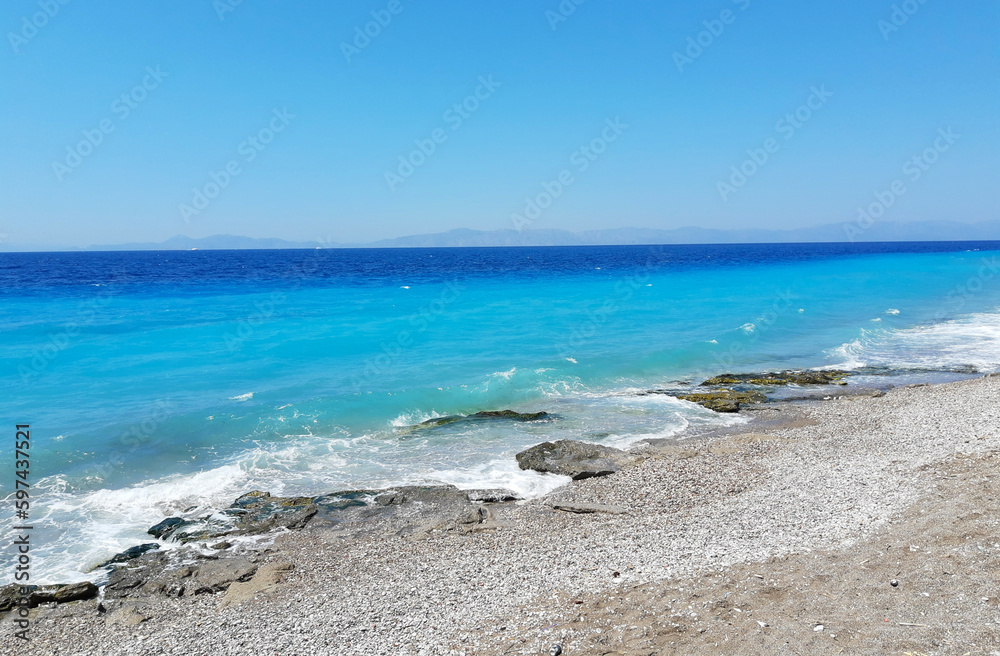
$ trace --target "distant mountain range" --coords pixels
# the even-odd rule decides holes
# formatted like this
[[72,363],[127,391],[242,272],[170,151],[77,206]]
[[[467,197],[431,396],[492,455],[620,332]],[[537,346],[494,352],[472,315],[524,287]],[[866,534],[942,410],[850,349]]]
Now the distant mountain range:
[[[788,230],[740,229],[731,230],[689,227],[667,230],[640,228],[622,228],[576,232],[561,230],[539,229],[519,231],[508,229],[488,231],[457,229],[439,233],[416,235],[359,244],[290,241],[274,238],[255,238],[227,235],[193,238],[179,235],[159,243],[130,243],[58,250],[114,251],[131,250],[201,250],[339,248],[473,247],[601,245],[838,242],[850,241],[844,223]],[[901,223],[886,221],[875,223],[862,232],[852,231],[853,241],[866,242],[895,241],[975,241],[1000,240],[1000,221],[985,222],[972,224],[947,221]],[[36,247],[20,247],[16,244],[0,244],[2,250],[52,250]]]

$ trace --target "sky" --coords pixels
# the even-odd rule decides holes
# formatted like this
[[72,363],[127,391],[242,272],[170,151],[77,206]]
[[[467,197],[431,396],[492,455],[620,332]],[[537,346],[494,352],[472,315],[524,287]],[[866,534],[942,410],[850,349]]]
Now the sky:
[[403,0],[308,2],[249,0],[155,1],[7,0],[0,8],[0,234],[7,245],[80,246],[223,234],[351,243],[460,228],[585,230],[622,227],[791,228],[857,220],[865,207],[891,221],[984,221],[1000,219],[1000,5],[994,1],[842,0],[835,3],[745,0],[712,0],[677,3],[619,0],[543,0],[519,3]]

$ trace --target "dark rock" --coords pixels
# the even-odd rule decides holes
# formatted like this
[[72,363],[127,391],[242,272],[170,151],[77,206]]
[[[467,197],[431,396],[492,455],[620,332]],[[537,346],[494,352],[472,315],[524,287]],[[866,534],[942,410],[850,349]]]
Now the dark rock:
[[470,504],[467,495],[456,487],[448,485],[440,486],[406,486],[384,491],[375,497],[375,503],[384,506],[389,506],[416,503],[438,505],[459,505],[464,506]]
[[249,504],[254,503],[262,499],[266,499],[271,497],[270,492],[255,490],[244,494],[237,498],[235,502],[231,505],[234,507],[242,507]]
[[261,534],[280,527],[295,529],[304,527],[318,512],[318,506],[311,497],[296,497],[292,498],[270,497],[269,495],[252,501],[246,501],[225,512],[235,518],[235,534]]
[[810,385],[847,384],[842,380],[851,375],[851,372],[839,370],[822,370],[818,371],[788,371],[764,373],[725,374],[711,378],[703,382],[703,386],[728,385],[737,385],[744,384],[770,386],[782,386],[791,384],[802,385]]
[[232,543],[226,541],[222,541],[210,546],[214,550],[224,550],[232,547]]
[[98,593],[98,587],[90,581],[75,583],[61,586],[54,592],[54,600],[58,603],[66,603],[74,601],[89,599],[96,597]]
[[[153,595],[178,596],[199,594],[224,590],[233,582],[249,580],[258,566],[241,557],[220,558],[215,556],[205,557],[190,553],[178,555],[172,552],[150,552],[125,564],[111,573],[105,592],[106,599],[145,597]],[[185,564],[185,559],[195,558],[195,563]]]
[[510,410],[503,410],[501,411],[485,411],[474,413],[468,417],[475,419],[510,419],[520,421],[533,421],[544,418],[549,416],[547,412],[542,411],[533,413],[521,413]]
[[522,413],[507,409],[498,411],[481,411],[466,416],[458,415],[447,416],[434,418],[422,422],[417,426],[441,426],[463,421],[496,420],[534,421],[552,416],[546,412]]
[[159,543],[145,543],[130,548],[114,556],[110,559],[98,565],[95,569],[106,567],[113,564],[123,563],[138,557],[150,551],[160,549]]
[[165,539],[179,527],[190,522],[179,517],[171,517],[163,520],[148,529],[147,533],[158,539]]
[[710,392],[678,395],[679,399],[696,403],[716,412],[738,412],[742,404],[752,404],[767,401],[766,395],[755,391],[738,391],[727,389],[721,389]]
[[438,426],[445,425],[463,420],[464,416],[446,416],[444,417],[438,417],[423,421],[418,425],[423,426]]
[[555,442],[546,442],[536,445],[517,454],[516,459],[521,469],[569,476],[576,480],[616,473],[621,467],[640,461],[640,457],[621,450],[606,446],[569,440],[559,440]]
[[21,598],[21,586],[15,583],[0,587],[0,612],[6,612],[18,604]]

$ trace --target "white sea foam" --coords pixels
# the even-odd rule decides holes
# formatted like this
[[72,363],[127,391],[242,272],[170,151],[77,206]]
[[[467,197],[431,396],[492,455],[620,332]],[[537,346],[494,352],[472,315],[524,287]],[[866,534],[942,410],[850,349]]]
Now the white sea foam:
[[229,397],[229,400],[238,401],[245,401],[253,399],[254,393],[250,392],[237,396]]
[[993,313],[979,313],[956,319],[904,329],[880,330],[862,330],[860,337],[827,352],[828,358],[838,363],[832,367],[855,368],[866,366],[913,367],[937,369],[972,366],[981,371],[1000,371],[1000,315]]
[[432,477],[440,483],[452,485],[461,489],[506,488],[525,498],[538,498],[571,481],[571,477],[521,470],[513,457],[503,457],[473,467],[462,469],[448,469],[435,472]]

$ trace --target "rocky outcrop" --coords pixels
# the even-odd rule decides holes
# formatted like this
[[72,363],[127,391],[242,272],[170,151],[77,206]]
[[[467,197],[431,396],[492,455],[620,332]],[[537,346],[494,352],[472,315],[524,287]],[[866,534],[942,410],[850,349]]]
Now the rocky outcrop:
[[168,518],[151,527],[146,533],[164,540],[170,540],[186,543],[194,541],[207,540],[233,535],[249,535],[265,533],[280,527],[295,529],[304,527],[317,513],[319,509],[315,499],[310,497],[272,497],[269,492],[253,491],[241,496],[228,508],[217,514],[191,520],[178,517]]
[[580,480],[592,477],[610,475],[624,467],[639,462],[640,457],[618,449],[602,445],[569,440],[559,440],[555,442],[546,442],[536,445],[517,454],[516,459],[521,469],[569,476],[575,480]]
[[132,560],[112,572],[105,590],[105,598],[110,599],[156,595],[177,596],[187,596],[224,591],[235,581],[246,581],[257,571],[257,565],[242,557],[219,558],[215,557],[202,557],[195,554],[173,554],[169,552],[153,552]]
[[710,378],[702,383],[703,386],[730,385],[741,385],[782,386],[793,384],[798,385],[826,385],[833,384],[844,385],[848,384],[843,379],[851,375],[850,372],[839,370],[797,371],[790,370],[779,372],[732,374],[728,373]]
[[97,569],[120,563],[124,563],[138,557],[147,552],[160,549],[159,543],[145,543],[130,548],[116,555],[94,568]]
[[522,413],[507,409],[498,411],[482,411],[467,415],[456,415],[433,418],[420,423],[417,427],[426,427],[441,426],[464,421],[501,420],[521,421],[524,422],[541,420],[550,417],[549,413],[543,411],[531,413]]
[[765,402],[767,398],[765,394],[754,391],[739,391],[728,389],[720,389],[707,392],[677,395],[679,399],[696,403],[716,412],[727,413],[734,413],[739,411],[743,404],[753,404]]
[[41,586],[12,584],[0,588],[0,612],[7,611],[21,603],[22,597],[22,586],[28,593],[28,608],[34,608],[44,603],[55,603],[59,604],[90,599],[96,597],[98,593],[98,587],[90,581],[76,583]]

